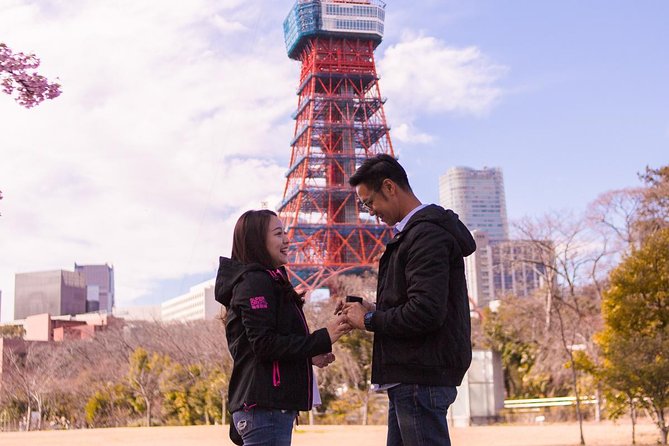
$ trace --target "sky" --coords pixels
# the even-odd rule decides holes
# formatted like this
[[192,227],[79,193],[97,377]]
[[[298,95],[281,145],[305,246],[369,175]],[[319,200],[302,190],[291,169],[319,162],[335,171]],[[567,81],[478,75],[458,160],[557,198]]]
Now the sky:
[[[275,208],[281,199],[290,153],[300,63],[287,58],[281,26],[294,1],[202,0],[67,0],[0,0],[0,40],[16,51],[36,53],[41,60],[40,73],[62,84],[62,96],[26,111],[8,95],[0,94],[0,256],[1,321],[12,320],[15,273],[73,268],[75,264],[112,264],[115,270],[117,307],[156,304],[188,291],[191,286],[215,275],[219,255],[229,256],[233,225],[243,210],[265,206]],[[438,178],[451,166],[500,167],[504,174],[507,208],[510,221],[557,212],[582,213],[590,202],[606,191],[639,186],[638,172],[669,164],[669,3],[665,1],[571,0],[387,0],[385,35],[375,54],[393,147],[421,201],[438,203]]]

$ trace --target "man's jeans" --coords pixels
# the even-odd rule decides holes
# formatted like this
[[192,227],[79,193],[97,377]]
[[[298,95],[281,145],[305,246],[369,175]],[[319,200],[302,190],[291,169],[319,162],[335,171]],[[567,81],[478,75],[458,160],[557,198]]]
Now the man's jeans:
[[455,400],[457,393],[456,387],[418,385],[414,384],[400,384],[388,389],[389,404],[387,446],[451,446],[446,416],[448,408]]
[[235,411],[232,415],[233,422],[242,438],[245,446],[249,445],[260,446],[289,446],[291,442],[293,424],[298,412],[294,410],[270,409],[255,407],[248,410]]

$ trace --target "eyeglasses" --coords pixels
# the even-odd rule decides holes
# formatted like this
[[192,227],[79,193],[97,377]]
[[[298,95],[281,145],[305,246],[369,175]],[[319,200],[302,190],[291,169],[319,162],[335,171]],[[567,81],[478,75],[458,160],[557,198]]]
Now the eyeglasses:
[[370,194],[370,196],[366,201],[360,200],[360,203],[365,210],[370,211],[372,210],[374,197],[376,193],[376,191],[375,191]]

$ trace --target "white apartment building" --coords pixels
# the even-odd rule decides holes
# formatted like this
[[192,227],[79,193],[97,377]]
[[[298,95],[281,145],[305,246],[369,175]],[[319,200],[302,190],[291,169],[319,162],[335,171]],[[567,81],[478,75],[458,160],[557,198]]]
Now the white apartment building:
[[161,304],[161,319],[164,321],[178,321],[209,320],[213,319],[220,315],[222,307],[214,298],[214,291],[215,279],[211,279],[190,288],[189,292],[166,301]]

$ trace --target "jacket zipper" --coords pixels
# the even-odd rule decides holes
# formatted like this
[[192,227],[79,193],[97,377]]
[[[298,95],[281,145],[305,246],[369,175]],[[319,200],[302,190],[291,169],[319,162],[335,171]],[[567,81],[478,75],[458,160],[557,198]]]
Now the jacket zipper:
[[[307,359],[306,364],[307,368],[308,384],[308,406],[311,407],[313,403],[313,372],[310,359]],[[300,317],[303,323],[305,330],[307,336],[310,332],[305,318],[302,312],[299,308],[295,302],[293,302],[294,306]]]

